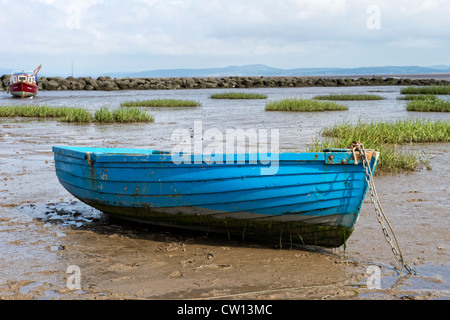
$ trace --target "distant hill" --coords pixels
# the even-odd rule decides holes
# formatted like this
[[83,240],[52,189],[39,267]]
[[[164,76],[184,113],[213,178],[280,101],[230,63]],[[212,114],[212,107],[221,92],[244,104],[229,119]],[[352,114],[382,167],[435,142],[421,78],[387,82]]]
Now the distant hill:
[[[109,76],[113,78],[122,78],[126,77],[141,78],[197,77],[219,77],[242,76],[333,76],[384,75],[414,75],[444,73],[450,73],[450,66],[444,65],[438,65],[426,67],[416,66],[386,66],[370,67],[348,68],[306,68],[284,69],[276,68],[260,64],[252,64],[254,65],[232,66],[220,68],[180,69],[162,69],[134,72],[107,72],[100,74],[79,74],[74,77],[87,76],[95,77],[102,76]],[[68,74],[49,73],[44,69],[39,74],[39,76],[55,77],[58,76],[66,78]],[[0,75],[11,73],[12,69],[0,68]]]
[[108,76],[117,78],[128,77],[162,77],[210,77],[233,76],[320,76],[343,75],[374,75],[419,74],[442,73],[450,73],[450,66],[441,65],[429,67],[411,66],[390,66],[370,67],[348,68],[307,68],[285,69],[275,68],[260,64],[255,65],[231,66],[220,68],[186,69],[163,69],[135,72],[110,72],[102,74],[102,76]]

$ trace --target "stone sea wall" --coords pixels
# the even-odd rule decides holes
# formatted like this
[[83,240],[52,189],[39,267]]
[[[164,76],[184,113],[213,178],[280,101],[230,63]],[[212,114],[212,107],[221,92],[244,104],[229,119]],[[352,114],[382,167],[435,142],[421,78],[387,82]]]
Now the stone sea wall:
[[[103,91],[126,90],[196,89],[215,88],[248,88],[271,87],[327,87],[350,86],[371,86],[394,85],[404,86],[407,85],[449,85],[450,81],[431,79],[420,79],[389,77],[378,77],[342,78],[286,76],[275,77],[251,76],[246,77],[242,76],[232,76],[228,77],[206,77],[202,78],[198,77],[168,78],[121,78],[99,77],[95,79],[90,77],[81,77],[77,78],[71,77],[64,78],[60,77],[38,77],[39,90],[99,90]],[[0,91],[6,91],[10,75],[4,75],[0,77]]]

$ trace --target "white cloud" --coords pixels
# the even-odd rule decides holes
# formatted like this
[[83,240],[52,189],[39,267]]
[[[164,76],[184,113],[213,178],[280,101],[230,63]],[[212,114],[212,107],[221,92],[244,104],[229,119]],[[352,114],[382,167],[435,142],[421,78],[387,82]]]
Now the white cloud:
[[[81,56],[108,62],[114,57],[120,66],[120,57],[134,58],[133,64],[142,61],[154,61],[155,67],[170,67],[176,57],[181,59],[187,68],[202,61],[218,64],[240,64],[244,61],[253,61],[270,65],[287,67],[344,65],[355,64],[364,65],[379,64],[397,61],[403,50],[409,50],[407,54],[414,55],[414,49],[420,49],[416,64],[424,64],[423,53],[427,50],[440,50],[432,54],[441,58],[435,63],[450,64],[446,52],[449,48],[450,28],[450,0],[378,0],[284,0],[130,0],[114,1],[92,0],[32,0],[12,1],[2,0],[0,14],[0,31],[2,38],[1,55],[13,60],[21,51],[32,52],[43,59],[53,57],[52,63],[69,56]],[[380,7],[381,30],[371,30],[367,28],[367,8],[374,4]],[[28,25],[18,25],[14,17],[19,15],[28,20]],[[370,50],[383,52],[377,58]],[[364,60],[364,56],[370,56],[371,60]]]
[[408,3],[400,5],[400,11],[404,14],[408,16],[413,15],[420,14],[428,12],[436,12],[437,10],[441,10],[443,4],[445,7],[445,3],[442,3],[442,1],[428,0],[426,1],[408,1]]

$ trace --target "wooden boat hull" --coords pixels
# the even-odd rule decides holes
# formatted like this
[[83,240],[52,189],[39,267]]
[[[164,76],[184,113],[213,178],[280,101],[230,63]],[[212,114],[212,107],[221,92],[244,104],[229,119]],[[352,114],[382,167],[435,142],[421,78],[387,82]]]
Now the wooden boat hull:
[[[356,166],[349,150],[332,150],[316,153],[280,153],[278,159],[278,169],[276,174],[261,175],[261,168],[271,165],[251,162],[251,155],[245,155],[246,163],[226,163],[226,154],[223,163],[194,163],[194,155],[189,163],[174,164],[170,154],[153,150],[64,147],[53,147],[57,177],[62,185],[74,196],[91,206],[117,217],[156,224],[227,233],[229,237],[234,236],[304,245],[314,245],[328,247],[338,247],[344,244],[351,234],[358,219],[361,207],[367,191],[364,169],[360,161]],[[378,158],[378,153],[370,152],[370,162],[374,171]]]
[[23,81],[12,84],[9,85],[9,92],[14,96],[24,98],[33,97],[37,95],[38,91],[38,87],[35,85],[25,82],[24,83]]

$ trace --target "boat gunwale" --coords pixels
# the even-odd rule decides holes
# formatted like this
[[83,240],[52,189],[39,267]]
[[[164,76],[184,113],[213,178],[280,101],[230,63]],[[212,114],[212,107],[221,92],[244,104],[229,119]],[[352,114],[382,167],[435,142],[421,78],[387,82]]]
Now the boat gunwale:
[[[256,165],[259,167],[266,166],[266,164],[254,163],[247,162],[243,163],[225,163],[227,162],[219,163],[194,163],[182,165],[177,164],[170,161],[157,161],[119,162],[121,161],[113,162],[98,162],[91,159],[87,159],[75,158],[81,160],[87,160],[86,164],[82,163],[77,163],[61,159],[57,159],[56,162],[62,163],[70,165],[84,167],[95,166],[96,169],[122,169],[126,170],[145,169],[150,169],[150,168],[171,170],[176,169],[190,169],[220,168],[233,166],[235,168],[243,168],[247,169],[249,166]],[[293,161],[287,160],[281,160],[277,162],[279,166],[290,167],[294,167],[300,164],[307,165],[316,165],[320,166],[324,164],[324,160],[299,160]],[[149,164],[148,166],[142,167],[124,167],[125,164],[135,164],[138,163]],[[331,164],[325,163],[334,167],[338,168],[338,165],[347,165],[343,163],[335,164]],[[361,170],[356,170],[354,171],[344,171],[347,173],[358,172]],[[358,169],[356,165],[347,167]],[[174,166],[167,167],[168,163],[172,163]],[[89,160],[93,162],[91,164],[87,164]],[[335,172],[345,172],[341,170],[337,170]],[[314,173],[301,173],[304,174],[316,174]],[[333,171],[330,170],[326,172],[332,173]],[[158,166],[157,164],[160,164],[164,166]],[[285,175],[284,173],[279,175]]]
[[[318,152],[290,152],[268,153],[225,153],[208,155],[198,154],[185,154],[182,164],[192,166],[201,166],[205,164],[212,166],[237,165],[256,165],[270,165],[271,161],[282,162],[315,161],[323,162],[333,158],[337,155],[345,155],[349,159],[344,162],[327,164],[342,164],[344,165],[355,164],[353,157],[352,149],[325,149],[324,151]],[[106,148],[77,147],[55,146],[51,150],[56,154],[58,154],[79,159],[87,159],[93,162],[110,163],[133,163],[146,162],[173,163],[178,166],[180,166],[173,161],[171,152],[151,149]],[[215,161],[216,156],[222,159],[221,164]],[[371,153],[378,157],[379,152],[374,151]],[[101,152],[101,150],[111,150],[108,152]],[[262,164],[261,161],[268,162],[267,164]],[[115,150],[122,150],[122,152],[115,152]],[[208,160],[215,160],[209,164]],[[278,157],[272,160],[272,156]],[[243,156],[243,159],[238,158]],[[199,162],[198,158],[202,159]]]

